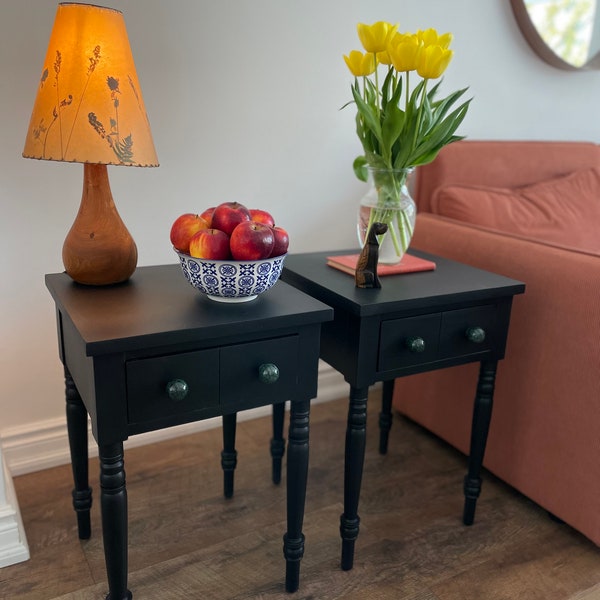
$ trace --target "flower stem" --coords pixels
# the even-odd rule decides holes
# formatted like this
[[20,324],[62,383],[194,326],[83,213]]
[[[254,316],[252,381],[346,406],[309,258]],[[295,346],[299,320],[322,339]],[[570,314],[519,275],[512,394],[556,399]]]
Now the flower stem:
[[381,115],[381,111],[380,107],[381,105],[380,98],[380,93],[378,77],[377,58],[377,54],[373,52],[375,64],[375,72],[374,70],[376,92],[377,96],[376,103],[378,117],[379,119]]
[[377,237],[380,246],[388,233],[397,256],[401,257],[408,248],[412,236],[413,228],[409,218],[402,206],[403,190],[406,181],[407,173],[403,171],[401,173],[383,169],[378,171],[372,171],[371,174],[377,195],[376,205],[371,208],[365,233],[365,238],[374,222],[385,223],[388,227],[387,232]]

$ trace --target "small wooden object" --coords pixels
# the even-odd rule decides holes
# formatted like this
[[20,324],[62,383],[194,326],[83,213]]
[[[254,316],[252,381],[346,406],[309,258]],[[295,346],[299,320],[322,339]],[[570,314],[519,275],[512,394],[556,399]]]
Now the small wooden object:
[[381,288],[381,284],[377,273],[377,269],[379,253],[379,244],[377,240],[377,235],[381,235],[385,233],[388,228],[386,224],[378,222],[374,222],[369,229],[366,240],[357,262],[355,273],[355,281],[356,287],[369,289],[370,288]]

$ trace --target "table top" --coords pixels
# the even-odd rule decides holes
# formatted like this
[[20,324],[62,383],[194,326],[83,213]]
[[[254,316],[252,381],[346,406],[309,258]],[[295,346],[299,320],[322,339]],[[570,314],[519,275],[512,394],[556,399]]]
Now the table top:
[[332,308],[281,281],[252,301],[241,303],[221,303],[210,299],[192,287],[185,279],[178,264],[157,266],[138,267],[131,278],[125,283],[107,286],[87,286],[76,283],[65,273],[48,274],[45,278],[46,284],[59,310],[70,318],[81,336],[88,356],[140,349],[168,344],[181,344],[202,339],[220,338],[263,331],[267,325],[270,329],[302,326],[327,321],[333,318]]
[[405,310],[426,309],[466,301],[483,301],[523,293],[526,287],[522,282],[447,259],[411,249],[408,253],[431,260],[436,263],[436,270],[379,277],[382,288],[370,289],[356,288],[353,276],[327,265],[327,256],[357,253],[356,250],[291,254],[286,259],[281,279],[293,285],[335,308],[343,308],[350,313],[363,317]]

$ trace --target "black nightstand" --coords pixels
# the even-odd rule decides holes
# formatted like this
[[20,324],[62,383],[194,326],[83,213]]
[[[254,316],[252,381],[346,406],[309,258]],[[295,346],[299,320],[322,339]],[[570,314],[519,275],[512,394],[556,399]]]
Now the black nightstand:
[[77,514],[80,539],[90,537],[91,490],[88,484],[87,415],[91,418],[93,434],[99,447],[102,526],[110,600],[121,600],[132,597],[127,587],[127,503],[123,443],[130,435],[222,415],[225,419],[223,464],[226,496],[233,492],[235,412],[291,400],[287,469],[287,498],[288,526],[284,543],[287,591],[295,591],[299,585],[299,568],[304,549],[303,522],[307,475],[310,399],[316,396],[321,322],[332,319],[332,309],[281,281],[254,301],[235,305],[217,303],[201,295],[186,282],[178,265],[140,267],[127,283],[104,287],[89,287],[76,284],[65,274],[46,275],[46,284],[56,304],[60,358],[65,368],[68,431],[75,484],[73,503]]
[[353,277],[326,265],[327,255],[352,253],[352,251],[288,255],[282,275],[283,280],[335,309],[334,320],[324,324],[321,333],[321,358],[343,374],[350,387],[345,463],[344,512],[341,517],[342,568],[347,570],[353,567],[354,547],[359,531],[358,507],[364,460],[366,429],[366,408],[369,386],[383,380],[383,404],[380,419],[380,451],[385,454],[391,422],[391,402],[394,378],[402,376],[477,361],[481,363],[475,396],[468,470],[464,484],[465,503],[463,521],[468,525],[473,523],[476,503],[481,487],[480,474],[490,422],[497,362],[504,356],[513,296],[524,292],[524,283],[439,257],[410,250],[414,254],[436,262],[435,271],[381,277],[382,289],[358,289]]

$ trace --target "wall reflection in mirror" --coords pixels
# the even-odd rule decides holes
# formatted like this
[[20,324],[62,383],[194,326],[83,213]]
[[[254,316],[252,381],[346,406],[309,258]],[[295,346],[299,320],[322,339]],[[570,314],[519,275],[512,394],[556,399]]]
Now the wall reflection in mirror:
[[555,66],[575,69],[600,67],[600,13],[597,0],[511,0],[517,20],[527,39],[540,56]]

